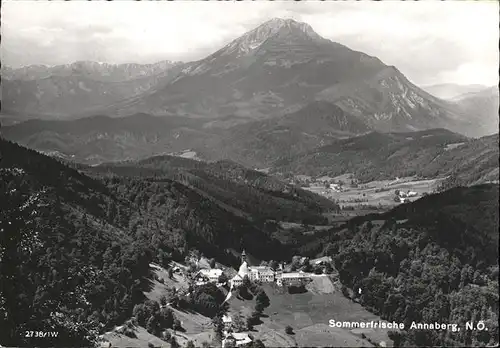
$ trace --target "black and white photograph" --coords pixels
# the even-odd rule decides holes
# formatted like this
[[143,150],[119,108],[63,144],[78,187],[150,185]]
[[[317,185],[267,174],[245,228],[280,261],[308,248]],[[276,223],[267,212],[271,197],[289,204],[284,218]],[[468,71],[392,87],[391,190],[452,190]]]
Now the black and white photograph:
[[362,1],[127,1],[91,1],[5,0],[1,2],[0,87],[0,347],[112,348],[417,347],[499,347],[499,2],[486,0]]

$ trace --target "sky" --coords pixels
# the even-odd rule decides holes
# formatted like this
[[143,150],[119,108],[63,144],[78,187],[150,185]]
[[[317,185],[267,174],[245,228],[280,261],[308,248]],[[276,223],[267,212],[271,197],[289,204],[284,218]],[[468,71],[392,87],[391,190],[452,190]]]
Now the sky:
[[236,2],[232,1],[144,1],[140,2],[120,0],[116,1],[41,1],[3,0],[1,10],[1,63],[14,68],[33,64],[55,65],[87,60],[111,63],[153,63],[161,60],[188,61],[201,59],[271,18],[290,18],[310,24],[319,35],[381,59],[384,63],[395,66],[412,81],[420,86],[445,83],[494,85],[498,83],[499,4],[495,1],[434,1],[330,1],[251,1]]

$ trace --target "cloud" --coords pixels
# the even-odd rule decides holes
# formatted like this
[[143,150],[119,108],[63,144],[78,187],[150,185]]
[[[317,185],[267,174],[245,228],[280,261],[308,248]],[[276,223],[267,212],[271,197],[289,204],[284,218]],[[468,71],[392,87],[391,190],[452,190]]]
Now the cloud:
[[322,36],[379,58],[387,64],[396,66],[413,81],[419,84],[450,82],[495,84],[498,73],[498,2],[421,1],[417,2],[388,1],[382,2],[289,2],[254,1],[250,2],[179,1],[165,2],[95,2],[72,1],[68,2],[34,2],[6,1],[2,7],[2,63],[13,66],[36,64],[56,65],[81,60],[94,60],[114,63],[137,62],[146,63],[165,59],[190,61],[203,58],[249,30],[274,17],[291,18],[308,23]]

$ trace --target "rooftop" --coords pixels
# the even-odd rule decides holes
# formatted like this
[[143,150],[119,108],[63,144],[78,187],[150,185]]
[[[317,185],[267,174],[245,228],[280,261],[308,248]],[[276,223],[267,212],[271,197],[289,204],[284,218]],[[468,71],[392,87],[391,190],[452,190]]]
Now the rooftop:
[[220,276],[223,272],[221,269],[203,269],[199,272],[206,276],[211,277],[216,277]]
[[282,273],[282,278],[296,278],[307,277],[305,276],[307,275],[302,272],[292,272],[288,273]]
[[252,266],[249,268],[253,269],[262,270],[267,270],[271,268],[267,266]]
[[232,279],[232,280],[236,280],[234,279],[239,280],[243,280],[242,276],[241,276],[238,274],[236,274]]
[[250,266],[250,271],[266,272],[270,272],[274,273],[274,272],[270,267],[264,266]]

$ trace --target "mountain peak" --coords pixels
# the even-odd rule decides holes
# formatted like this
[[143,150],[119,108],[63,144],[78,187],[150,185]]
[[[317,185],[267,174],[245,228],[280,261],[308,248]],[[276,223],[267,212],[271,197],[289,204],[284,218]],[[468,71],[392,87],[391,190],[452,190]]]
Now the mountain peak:
[[265,26],[269,26],[282,27],[288,25],[298,25],[303,24],[308,25],[305,23],[298,22],[290,18],[284,19],[286,18],[281,18],[277,17],[269,20],[260,25],[260,27]]
[[274,35],[280,32],[290,32],[296,35],[300,33],[304,34],[308,37],[312,39],[322,39],[312,28],[309,24],[303,22],[299,22],[293,19],[289,18],[274,18],[264,23],[249,33],[251,33],[254,31],[264,31],[268,30]]
[[235,40],[226,46],[224,50],[226,54],[232,53],[245,54],[250,52],[258,48],[269,39],[275,37],[292,37],[296,39],[300,38],[314,41],[323,40],[323,38],[316,33],[309,24],[293,20],[293,19],[274,18],[264,23]]

